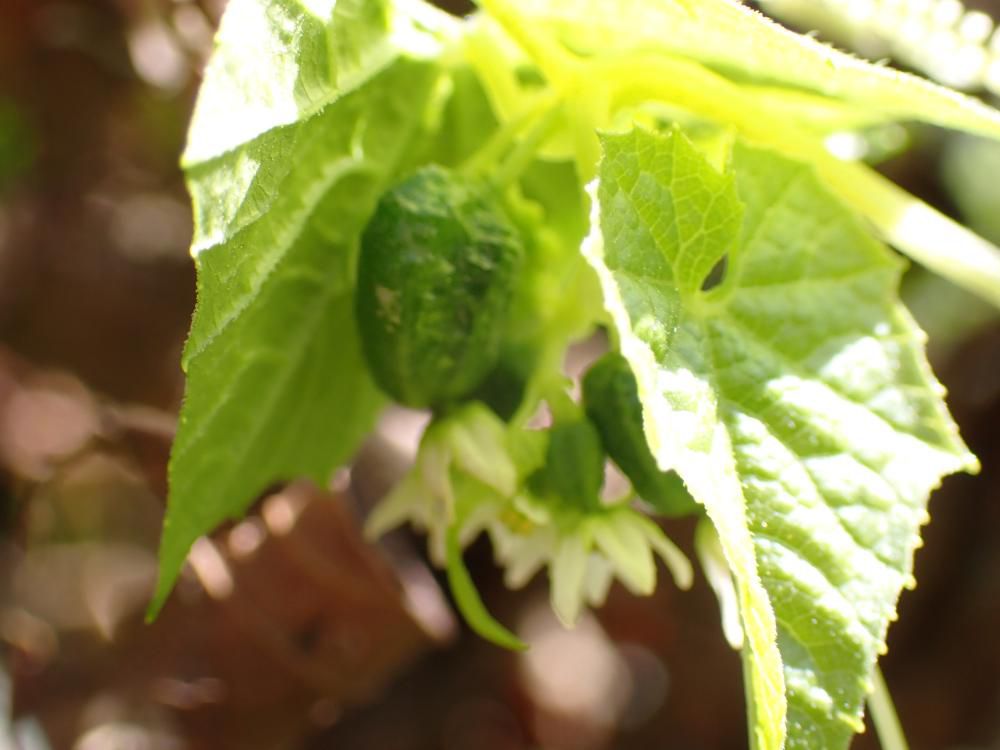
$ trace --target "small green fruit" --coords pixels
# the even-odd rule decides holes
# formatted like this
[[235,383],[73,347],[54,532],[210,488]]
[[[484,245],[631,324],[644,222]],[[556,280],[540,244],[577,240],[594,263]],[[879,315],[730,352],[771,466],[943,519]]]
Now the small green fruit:
[[423,168],[384,194],[362,237],[357,280],[356,315],[366,359],[377,384],[398,402],[407,406],[440,408],[469,397],[497,362],[504,321],[524,254],[521,238],[506,216],[492,187],[482,179],[461,175],[435,165]]
[[555,423],[550,429],[545,466],[529,478],[529,485],[533,492],[540,496],[552,496],[565,503],[587,510],[595,510],[601,507],[600,493],[604,480],[605,453],[598,432],[588,419],[582,419]]
[[648,446],[643,428],[643,418],[635,377],[626,359],[616,352],[609,352],[590,367],[583,380],[583,399],[586,412],[600,434],[604,449],[631,482],[637,494],[663,515],[680,516],[700,512],[700,506],[691,498],[677,473],[660,470]]

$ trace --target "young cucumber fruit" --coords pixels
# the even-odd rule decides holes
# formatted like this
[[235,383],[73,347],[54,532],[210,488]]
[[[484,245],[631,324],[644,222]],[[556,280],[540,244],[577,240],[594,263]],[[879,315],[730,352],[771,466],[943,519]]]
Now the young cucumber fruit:
[[503,211],[495,191],[487,181],[433,165],[422,168],[390,190],[381,199],[362,236],[358,270],[355,310],[364,353],[376,383],[399,403],[413,407],[441,408],[470,396],[497,362],[502,330],[524,254],[521,238]]
[[599,432],[605,450],[630,481],[637,494],[659,512],[668,516],[681,516],[699,512],[700,508],[686,490],[679,476],[674,472],[664,472],[660,470],[648,446],[643,429],[643,418],[635,377],[626,359],[616,352],[609,352],[590,367],[582,382],[583,398],[586,413]]
[[601,438],[594,426],[587,418],[555,423],[549,430],[549,442],[544,466],[529,478],[529,487],[536,495],[553,497],[561,502],[579,509],[592,511],[601,508],[600,492],[604,481],[605,452],[602,447]]

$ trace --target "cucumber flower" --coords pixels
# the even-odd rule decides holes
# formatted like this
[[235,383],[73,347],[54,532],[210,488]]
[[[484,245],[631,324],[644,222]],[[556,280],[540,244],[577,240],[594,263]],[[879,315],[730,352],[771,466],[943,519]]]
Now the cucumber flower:
[[[431,424],[425,433],[413,469],[367,520],[366,532],[373,537],[407,521],[427,532],[431,558],[439,565],[456,562],[447,554],[450,535],[464,547],[484,530],[492,540],[496,560],[505,570],[505,583],[513,589],[524,585],[543,568],[548,568],[552,607],[566,627],[575,624],[584,606],[600,606],[615,576],[634,594],[651,595],[656,583],[655,555],[663,559],[679,587],[690,588],[693,575],[689,561],[655,523],[625,500],[605,504],[598,496],[603,475],[603,453],[593,452],[580,425],[556,426],[544,431],[510,428],[482,404],[470,403]],[[460,606],[473,626],[467,603],[455,592]],[[478,600],[474,607],[485,615]]]
[[683,589],[691,587],[693,574],[690,562],[655,523],[627,502],[619,502],[592,509],[581,509],[528,494],[520,494],[512,504],[520,517],[519,522],[511,522],[513,514],[501,516],[487,526],[497,560],[505,569],[505,583],[512,588],[523,586],[543,567],[548,567],[551,603],[559,620],[568,627],[575,624],[584,606],[598,607],[603,603],[612,580],[617,577],[627,589],[638,595],[650,595],[656,586],[655,555],[662,557],[678,586]]

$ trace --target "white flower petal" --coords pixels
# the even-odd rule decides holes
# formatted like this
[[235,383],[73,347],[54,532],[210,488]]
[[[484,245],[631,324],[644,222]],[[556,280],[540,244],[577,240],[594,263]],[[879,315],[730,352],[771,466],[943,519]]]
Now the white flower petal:
[[607,559],[599,555],[591,554],[588,560],[587,571],[584,583],[585,591],[585,598],[588,606],[595,608],[602,606],[605,601],[611,585],[614,579],[614,571]]
[[724,635],[731,647],[737,650],[742,649],[744,636],[740,619],[738,601],[733,578],[714,527],[708,519],[702,519],[698,524],[695,535],[695,549],[706,577],[717,598],[719,604]]
[[642,529],[630,521],[630,516],[636,515],[627,508],[610,512],[592,520],[591,528],[596,545],[604,554],[613,567],[618,577],[629,590],[638,595],[650,595],[654,589],[656,580],[655,566],[649,543]]
[[550,567],[550,596],[554,612],[565,627],[572,628],[578,618],[583,606],[584,586],[588,556],[589,540],[585,540],[581,534],[572,534],[559,538],[556,553]]
[[368,539],[375,539],[392,529],[408,521],[425,521],[424,493],[419,481],[411,473],[398,483],[392,492],[378,503],[365,522],[364,534]]
[[686,556],[665,534],[662,529],[651,520],[643,516],[636,516],[637,520],[653,550],[659,555],[666,565],[672,576],[677,587],[683,590],[689,590],[693,584],[693,569],[691,563]]

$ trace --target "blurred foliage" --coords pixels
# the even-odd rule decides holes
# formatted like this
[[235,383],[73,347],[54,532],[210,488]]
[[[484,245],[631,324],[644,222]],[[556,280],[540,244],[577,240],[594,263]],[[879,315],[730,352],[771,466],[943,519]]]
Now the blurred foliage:
[[957,204],[960,213],[968,225],[983,236],[995,243],[1000,243],[1000,183],[1000,144],[971,136],[955,136],[945,145],[942,162],[942,177],[944,185]]
[[9,184],[23,173],[29,170],[34,157],[34,146],[32,142],[32,132],[13,103],[0,98],[0,191],[4,190]]

